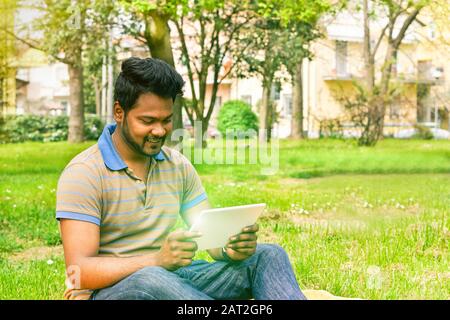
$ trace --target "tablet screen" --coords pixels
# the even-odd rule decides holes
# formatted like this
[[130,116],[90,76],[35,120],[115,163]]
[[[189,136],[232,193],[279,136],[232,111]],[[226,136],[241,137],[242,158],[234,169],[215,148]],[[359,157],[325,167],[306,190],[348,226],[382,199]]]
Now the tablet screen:
[[195,239],[198,246],[198,250],[204,250],[224,247],[228,242],[229,238],[241,232],[243,228],[255,224],[258,218],[265,208],[266,204],[262,203],[263,204],[257,204],[224,208],[204,210],[199,216],[191,227],[190,231],[197,231],[202,233],[201,237]]

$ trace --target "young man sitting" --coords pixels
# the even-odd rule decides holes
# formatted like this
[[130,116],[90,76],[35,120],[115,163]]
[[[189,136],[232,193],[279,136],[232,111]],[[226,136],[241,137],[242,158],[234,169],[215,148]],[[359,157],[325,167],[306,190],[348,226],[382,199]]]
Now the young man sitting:
[[60,224],[68,277],[65,296],[69,299],[246,299],[305,299],[297,283],[287,255],[280,246],[268,244],[257,244],[258,225],[249,226],[230,240],[226,247],[207,251],[216,262],[211,263],[201,260],[192,261],[196,251],[195,234],[187,231],[171,231],[180,215],[189,226],[197,214],[209,206],[205,191],[193,166],[182,154],[163,145],[166,138],[172,129],[172,108],[176,96],[182,93],[183,81],[180,75],[166,63],[155,59],[131,58],[123,62],[121,71],[115,83],[114,125],[106,126],[97,144],[78,154],[65,168],[58,183],[56,214]]

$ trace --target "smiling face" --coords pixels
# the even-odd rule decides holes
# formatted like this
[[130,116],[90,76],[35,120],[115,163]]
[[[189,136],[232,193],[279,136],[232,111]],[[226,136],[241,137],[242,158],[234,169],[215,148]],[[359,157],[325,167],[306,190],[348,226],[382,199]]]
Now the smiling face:
[[135,105],[126,115],[117,101],[114,110],[114,116],[120,131],[120,137],[128,146],[132,151],[141,156],[152,156],[159,153],[167,136],[172,130],[173,99],[169,98],[163,98],[151,93],[146,93],[140,95]]

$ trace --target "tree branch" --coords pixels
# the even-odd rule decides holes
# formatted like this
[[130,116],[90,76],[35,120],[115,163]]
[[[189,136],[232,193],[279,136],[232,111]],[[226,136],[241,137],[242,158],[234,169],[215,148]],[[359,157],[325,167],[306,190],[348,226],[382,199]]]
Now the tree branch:
[[[21,42],[31,48],[34,49],[44,52],[47,52],[41,47],[40,47],[36,44],[34,44],[29,41],[22,38],[18,36],[14,33],[8,30],[4,30],[7,34],[11,35],[17,40]],[[71,60],[52,55],[52,57],[56,60],[69,65],[71,64]]]
[[196,95],[193,78],[193,74],[189,58],[189,54],[185,40],[183,28],[177,20],[174,20],[180,39],[181,44],[182,54],[187,61],[188,78],[189,80],[193,102],[192,106],[196,113],[197,115],[198,113],[197,103],[198,101]]
[[380,45],[382,40],[384,37],[386,31],[389,26],[389,22],[388,24],[386,24],[384,28],[383,28],[381,33],[371,53],[372,59],[374,59],[377,51]]
[[406,32],[409,27],[416,18],[420,11],[423,7],[422,6],[420,7],[415,9],[408,17],[403,24],[401,29],[395,39],[393,39],[393,44],[396,49],[398,48],[405,35]]

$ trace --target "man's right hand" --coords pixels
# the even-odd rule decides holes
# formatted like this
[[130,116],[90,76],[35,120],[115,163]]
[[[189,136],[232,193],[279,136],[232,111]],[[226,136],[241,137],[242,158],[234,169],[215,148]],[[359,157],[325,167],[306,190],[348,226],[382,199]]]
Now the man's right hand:
[[166,270],[173,271],[181,267],[189,266],[192,262],[192,258],[194,257],[197,250],[197,245],[193,238],[201,237],[201,234],[197,232],[183,231],[174,231],[168,235],[161,248],[157,255],[158,265],[166,269]]

